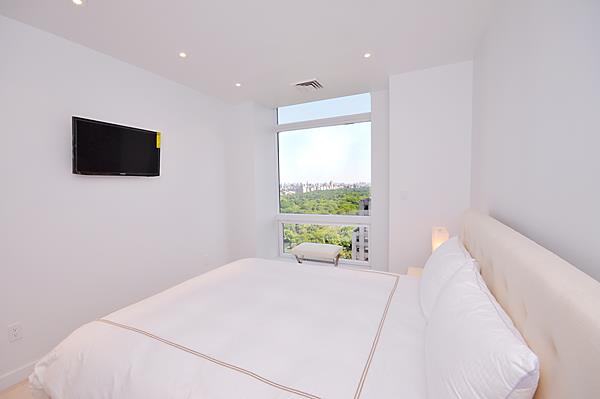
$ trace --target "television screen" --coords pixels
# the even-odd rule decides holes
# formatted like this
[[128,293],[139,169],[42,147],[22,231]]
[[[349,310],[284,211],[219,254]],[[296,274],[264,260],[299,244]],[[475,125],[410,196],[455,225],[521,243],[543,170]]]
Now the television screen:
[[73,174],[99,175],[160,176],[160,132],[151,131],[76,117],[72,117],[73,151]]

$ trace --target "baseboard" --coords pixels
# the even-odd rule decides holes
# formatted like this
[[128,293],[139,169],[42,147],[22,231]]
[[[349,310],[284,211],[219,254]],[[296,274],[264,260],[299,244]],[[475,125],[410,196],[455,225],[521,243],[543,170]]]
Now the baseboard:
[[33,361],[5,374],[0,376],[0,391],[6,390],[8,388],[20,382],[25,379],[33,372],[34,366],[38,361]]

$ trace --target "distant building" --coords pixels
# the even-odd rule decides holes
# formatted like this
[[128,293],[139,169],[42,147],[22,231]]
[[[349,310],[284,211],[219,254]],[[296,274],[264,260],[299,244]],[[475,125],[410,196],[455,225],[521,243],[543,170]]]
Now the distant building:
[[[352,260],[367,261],[369,260],[369,249],[368,228],[365,226],[358,226],[353,230],[352,237]],[[370,205],[371,199],[367,198],[360,200],[359,205],[358,216],[368,216],[370,213]]]
[[366,198],[359,201],[359,206],[358,215],[361,216],[366,216],[370,215],[370,206],[371,198]]

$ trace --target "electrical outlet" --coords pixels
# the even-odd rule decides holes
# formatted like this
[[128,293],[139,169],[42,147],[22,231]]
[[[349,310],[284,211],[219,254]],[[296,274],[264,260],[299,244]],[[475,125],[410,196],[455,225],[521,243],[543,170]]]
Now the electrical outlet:
[[14,342],[18,340],[22,339],[22,326],[20,322],[16,322],[8,326],[8,338],[9,342]]

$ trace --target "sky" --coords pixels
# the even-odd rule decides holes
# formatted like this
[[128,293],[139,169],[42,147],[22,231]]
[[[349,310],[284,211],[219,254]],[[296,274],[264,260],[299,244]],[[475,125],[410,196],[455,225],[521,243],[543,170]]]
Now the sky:
[[293,131],[279,133],[280,183],[294,183],[307,182],[312,183],[332,181],[342,183],[353,183],[362,182],[371,183],[371,142],[370,138],[371,122],[364,122],[347,125],[343,125]]
[[[371,122],[365,122],[346,125],[333,126],[283,132],[279,133],[279,157],[280,183],[313,183],[334,181],[340,183],[356,183],[360,182],[371,183]],[[370,112],[371,108],[370,93],[356,95],[288,106],[278,108],[278,120],[279,124]]]

